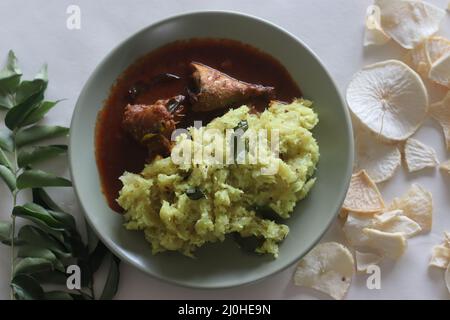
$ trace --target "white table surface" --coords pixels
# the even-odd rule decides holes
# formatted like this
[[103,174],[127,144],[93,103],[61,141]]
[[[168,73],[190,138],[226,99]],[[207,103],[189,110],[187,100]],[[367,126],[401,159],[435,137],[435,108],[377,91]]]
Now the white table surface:
[[[202,10],[232,10],[252,14],[269,20],[288,30],[303,40],[319,55],[343,92],[353,73],[366,64],[390,58],[401,58],[402,50],[394,44],[366,49],[362,46],[364,17],[366,8],[372,0],[271,0],[197,0],[140,1],[38,0],[1,0],[0,5],[0,59],[4,60],[9,49],[13,49],[19,57],[21,66],[26,76],[32,77],[43,61],[49,63],[50,84],[46,94],[49,99],[67,98],[59,107],[50,112],[47,121],[53,124],[69,125],[73,108],[80,90],[95,67],[112,48],[138,30],[165,17],[189,11]],[[443,280],[443,269],[429,269],[427,265],[432,246],[440,242],[444,230],[450,230],[450,177],[445,177],[437,170],[427,170],[414,174],[409,174],[403,169],[399,169],[393,179],[380,186],[387,201],[406,191],[411,183],[416,182],[432,192],[434,204],[434,225],[431,233],[410,239],[407,253],[396,262],[388,261],[381,264],[381,290],[369,290],[366,286],[367,274],[359,274],[354,279],[347,297],[351,299],[446,299],[450,298]],[[294,266],[257,284],[231,289],[207,291],[187,289],[172,285],[153,279],[124,262],[121,266],[121,279],[117,299],[314,299],[327,297],[313,291],[293,286],[292,281]],[[449,157],[440,128],[430,120],[417,132],[416,137],[434,147],[441,162]],[[9,299],[9,247],[0,246],[0,299]],[[74,214],[81,223],[82,212],[76,203],[73,192],[69,189],[63,191],[51,191],[58,203]],[[70,30],[66,28],[67,8],[71,3],[81,7],[81,30]],[[0,218],[7,218],[12,208],[8,190],[1,184],[0,189]],[[339,226],[335,223],[322,240],[343,241]],[[67,164],[64,158],[51,163],[52,170],[57,173],[68,175]],[[450,38],[450,14],[446,15],[440,33]],[[442,8],[446,8],[448,0],[429,0]],[[444,92],[438,92],[433,101]]]

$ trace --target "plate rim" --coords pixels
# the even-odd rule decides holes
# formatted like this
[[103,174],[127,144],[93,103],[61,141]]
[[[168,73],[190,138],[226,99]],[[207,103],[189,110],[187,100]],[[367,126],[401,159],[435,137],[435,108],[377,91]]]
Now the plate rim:
[[156,21],[142,28],[128,36],[111,49],[101,60],[92,71],[84,84],[78,96],[72,115],[70,124],[69,147],[68,153],[69,165],[69,169],[77,202],[86,221],[97,236],[113,254],[117,256],[123,261],[149,276],[155,279],[174,285],[192,289],[213,290],[233,288],[253,284],[266,279],[287,269],[293,265],[309,252],[322,238],[333,222],[336,217],[345,198],[346,192],[350,183],[353,165],[351,160],[347,164],[345,170],[346,177],[341,194],[333,215],[304,252],[295,255],[282,267],[254,279],[241,282],[221,285],[197,285],[193,283],[182,282],[160,274],[155,273],[141,265],[134,263],[133,259],[122,253],[113,240],[102,235],[96,228],[87,212],[85,205],[81,202],[73,169],[72,141],[75,139],[71,132],[81,107],[80,102],[81,97],[84,96],[89,84],[93,81],[93,78],[108,60],[123,46],[131,39],[151,29],[178,19],[182,19],[189,16],[218,14],[222,15],[237,16],[247,19],[254,20],[259,23],[265,24],[286,35],[293,40],[298,43],[315,59],[331,82],[335,90],[343,109],[347,134],[350,138],[348,142],[349,146],[349,159],[354,159],[354,141],[351,117],[345,101],[334,79],[329,72],[322,61],[314,51],[300,39],[285,29],[265,19],[250,14],[229,10],[195,10],[173,15],[167,17]]

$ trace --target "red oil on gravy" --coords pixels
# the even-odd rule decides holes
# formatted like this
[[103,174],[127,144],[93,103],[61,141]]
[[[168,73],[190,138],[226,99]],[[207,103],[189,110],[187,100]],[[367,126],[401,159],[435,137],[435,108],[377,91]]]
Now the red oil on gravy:
[[[129,90],[139,82],[149,83],[154,77],[163,73],[170,73],[181,77],[181,79],[164,81],[156,84],[137,97],[134,103],[145,104],[151,104],[160,99],[165,99],[180,94],[185,94],[191,72],[189,65],[192,61],[200,62],[223,72],[241,81],[275,87],[277,100],[290,101],[296,97],[301,97],[301,91],[288,72],[276,59],[252,47],[233,40],[220,39],[193,39],[171,43],[147,54],[128,67],[112,87],[110,94],[98,116],[96,128],[96,159],[102,186],[102,190],[111,209],[119,212],[123,211],[115,201],[121,188],[122,184],[118,178],[126,171],[137,173],[143,169],[147,157],[148,151],[129,136],[122,128],[122,119],[125,106],[130,103]],[[179,127],[187,127],[195,120],[204,120],[203,125],[213,118],[224,114],[228,110],[224,109],[219,111],[200,114],[189,112]]]

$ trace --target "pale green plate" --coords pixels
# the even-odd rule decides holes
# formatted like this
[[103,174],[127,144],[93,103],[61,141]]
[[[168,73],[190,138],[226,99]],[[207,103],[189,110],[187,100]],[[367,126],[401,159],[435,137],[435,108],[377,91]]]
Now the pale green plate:
[[[266,21],[239,13],[225,12],[195,12],[172,17],[152,25],[130,37],[113,50],[97,67],[85,85],[78,99],[71,124],[70,145],[70,160],[72,177],[77,195],[88,220],[101,239],[116,255],[145,272],[158,278],[180,285],[199,288],[222,288],[250,283],[267,277],[291,265],[307,253],[322,236],[340,208],[346,192],[351,174],[353,154],[353,141],[349,114],[335,84],[315,54],[301,41],[286,31]],[[176,253],[166,253],[153,256],[149,246],[145,241],[142,233],[127,231],[122,227],[123,218],[108,207],[101,191],[94,150],[94,132],[97,115],[115,80],[131,63],[144,54],[170,42],[196,37],[230,38],[255,46],[275,57],[287,68],[304,93],[304,97],[314,101],[320,121],[314,132],[319,144],[321,155],[317,173],[317,182],[308,197],[299,203],[288,222],[290,232],[286,240],[281,244],[279,258],[274,260],[269,256],[261,256],[244,253],[231,241],[207,245],[196,252],[197,259],[191,259]]]

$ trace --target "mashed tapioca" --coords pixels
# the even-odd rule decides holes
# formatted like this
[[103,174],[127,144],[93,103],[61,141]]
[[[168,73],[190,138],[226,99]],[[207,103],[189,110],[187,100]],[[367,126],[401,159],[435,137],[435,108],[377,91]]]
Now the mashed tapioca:
[[[318,146],[310,131],[318,122],[317,114],[311,108],[312,103],[305,100],[295,100],[292,104],[271,103],[270,107],[259,115],[250,113],[248,107],[244,106],[230,111],[201,128],[190,128],[189,133],[178,136],[171,157],[154,159],[140,174],[125,173],[120,179],[124,184],[117,201],[125,210],[126,228],[132,230],[143,230],[146,238],[151,244],[153,253],[169,250],[176,250],[192,257],[194,250],[208,242],[223,241],[226,234],[237,233],[244,237],[254,236],[263,240],[256,252],[278,255],[278,244],[288,235],[289,227],[265,218],[258,212],[258,208],[269,208],[282,218],[288,219],[297,202],[306,196],[316,180],[313,176],[319,156]],[[244,141],[243,153],[230,148],[233,142]],[[258,136],[257,143],[249,137],[254,132],[267,132],[266,136]],[[230,138],[228,133],[240,130],[239,134]],[[209,154],[200,161],[194,155]],[[185,150],[193,151],[193,156],[187,157]]]

